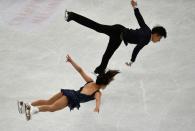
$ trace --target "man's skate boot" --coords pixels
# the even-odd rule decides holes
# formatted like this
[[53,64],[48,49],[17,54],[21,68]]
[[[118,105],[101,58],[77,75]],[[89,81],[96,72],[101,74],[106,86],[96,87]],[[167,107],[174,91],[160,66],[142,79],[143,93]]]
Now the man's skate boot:
[[25,112],[25,103],[22,101],[17,101],[18,111],[20,114],[24,114]]
[[102,74],[105,74],[105,70],[100,67],[97,67],[94,71],[95,74],[100,74],[98,75]]
[[31,106],[29,104],[25,104],[25,113],[26,119],[28,122],[31,118]]
[[69,22],[71,19],[72,12],[69,12],[66,8],[65,13],[65,21]]

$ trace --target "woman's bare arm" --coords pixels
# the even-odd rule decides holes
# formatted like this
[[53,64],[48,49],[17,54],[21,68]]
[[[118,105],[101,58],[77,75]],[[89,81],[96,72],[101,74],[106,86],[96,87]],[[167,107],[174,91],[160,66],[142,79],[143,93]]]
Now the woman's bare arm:
[[89,82],[94,80],[90,77],[90,76],[86,74],[84,70],[72,59],[70,55],[67,55],[66,58],[66,62],[72,63],[71,64],[82,77],[86,82]]
[[98,114],[100,110],[101,98],[101,92],[99,91],[95,93],[96,105],[95,110],[94,108],[94,112],[98,112]]

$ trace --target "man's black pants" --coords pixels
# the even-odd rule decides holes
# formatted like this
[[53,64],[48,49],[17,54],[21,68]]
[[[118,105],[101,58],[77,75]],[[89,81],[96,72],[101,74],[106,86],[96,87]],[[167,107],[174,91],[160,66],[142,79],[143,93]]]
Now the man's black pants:
[[95,69],[95,73],[99,73],[100,74],[104,72],[108,64],[109,60],[112,56],[116,50],[120,45],[122,41],[120,37],[122,31],[125,27],[121,25],[118,24],[110,26],[111,25],[103,25],[91,20],[90,19],[75,13],[71,12],[69,12],[70,20],[72,20],[82,25],[92,29],[100,33],[103,33],[109,36],[109,41],[105,52],[102,58],[101,64]]

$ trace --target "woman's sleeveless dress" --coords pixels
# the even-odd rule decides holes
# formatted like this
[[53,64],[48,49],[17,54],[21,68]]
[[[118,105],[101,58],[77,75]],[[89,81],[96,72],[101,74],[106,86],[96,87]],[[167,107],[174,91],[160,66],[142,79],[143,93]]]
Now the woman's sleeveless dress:
[[90,101],[95,99],[94,95],[96,95],[94,94],[100,90],[95,91],[92,95],[90,95],[82,94],[81,92],[84,86],[89,83],[94,81],[89,81],[91,82],[88,82],[82,87],[78,90],[77,91],[69,89],[61,89],[61,91],[65,97],[66,96],[68,99],[68,106],[70,109],[70,111],[74,109],[76,107],[78,110],[80,107],[80,103],[82,103]]

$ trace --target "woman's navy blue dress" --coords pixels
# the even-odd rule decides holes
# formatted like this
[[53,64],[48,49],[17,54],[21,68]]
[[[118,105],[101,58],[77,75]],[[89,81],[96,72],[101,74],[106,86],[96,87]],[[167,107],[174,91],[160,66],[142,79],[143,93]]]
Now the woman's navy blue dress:
[[78,90],[77,91],[69,89],[61,89],[61,91],[65,97],[66,96],[68,99],[68,106],[70,109],[70,111],[74,109],[76,107],[78,110],[80,107],[80,103],[89,102],[87,101],[93,100],[95,99],[94,95],[96,95],[94,94],[100,90],[95,91],[92,95],[90,95],[82,94],[81,92],[83,88],[86,84],[90,83],[91,82],[87,82],[85,85]]

